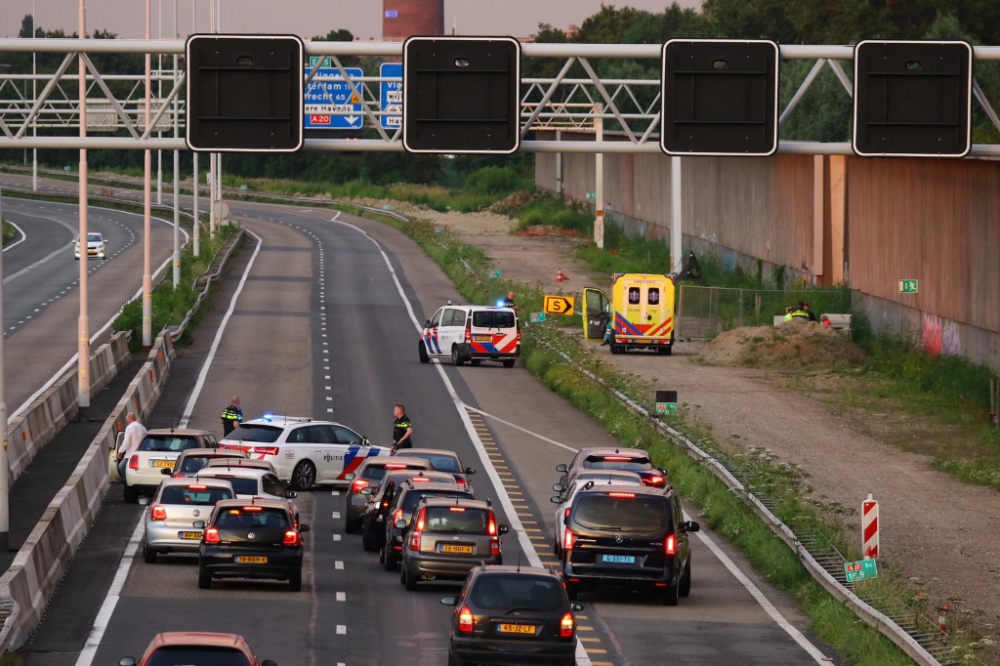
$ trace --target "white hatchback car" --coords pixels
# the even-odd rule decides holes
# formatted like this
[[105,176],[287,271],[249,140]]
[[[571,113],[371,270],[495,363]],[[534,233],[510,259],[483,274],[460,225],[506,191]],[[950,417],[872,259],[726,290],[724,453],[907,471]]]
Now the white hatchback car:
[[172,553],[198,553],[203,529],[194,525],[198,522],[207,520],[219,500],[236,498],[233,487],[226,479],[205,479],[171,478],[164,480],[154,496],[152,505],[145,515],[143,546],[143,558],[149,564],[155,563],[159,554]]
[[604,485],[632,485],[643,486],[642,478],[638,473],[621,471],[583,471],[574,476],[567,488],[557,483],[552,487],[559,495],[551,497],[550,501],[558,506],[555,513],[554,546],[554,553],[560,555],[565,531],[565,519],[576,495],[582,492]]
[[[92,232],[87,234],[87,257],[96,257],[102,259],[106,259],[107,254],[105,241],[101,233],[94,233]],[[78,260],[81,258],[81,250],[79,236],[74,241],[74,251],[75,259]]]
[[[189,429],[157,429],[148,431],[137,450],[129,455],[125,471],[126,479],[125,498],[127,502],[135,502],[139,495],[152,495],[165,478],[163,470],[172,470],[182,452],[192,449],[203,448],[212,449],[218,447],[214,434],[208,431]],[[109,473],[111,482],[121,481],[117,465],[114,461],[115,454],[113,449]]]
[[425,323],[418,346],[419,361],[427,364],[431,358],[450,358],[453,364],[459,366],[468,361],[475,366],[486,360],[500,361],[507,368],[513,367],[519,355],[521,335],[516,313],[513,308],[464,305],[449,305],[440,309]]
[[245,422],[220,441],[220,448],[242,450],[249,458],[268,461],[272,464],[281,480],[289,481],[293,490],[306,490],[316,484],[348,483],[345,476],[355,472],[368,457],[390,456],[390,448],[371,445],[368,438],[339,423],[313,420],[299,417],[267,416]]
[[299,520],[299,512],[293,500],[297,497],[297,493],[287,490],[275,474],[267,469],[244,468],[236,466],[228,467],[221,465],[217,467],[210,465],[199,472],[194,478],[197,481],[212,479],[224,480],[230,483],[236,495],[236,499],[249,500],[260,498],[286,501],[296,520]]

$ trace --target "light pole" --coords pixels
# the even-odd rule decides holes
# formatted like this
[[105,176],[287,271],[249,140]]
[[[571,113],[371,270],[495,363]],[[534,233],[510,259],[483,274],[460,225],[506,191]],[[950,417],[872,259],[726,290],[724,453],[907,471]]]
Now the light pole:
[[[32,56],[33,65],[32,74],[32,83],[33,95],[32,99],[33,105],[37,100],[37,82],[35,78],[37,75],[37,53],[33,51]],[[37,192],[38,167],[37,158],[37,147],[33,151],[32,189]],[[36,25],[35,4],[34,0],[32,0],[32,40],[36,35]],[[33,138],[37,136],[36,122],[32,121],[32,132]]]
[[[142,344],[145,349],[149,349],[152,345],[151,262],[151,151],[147,148],[144,152],[144,259],[142,309]],[[145,126],[148,132],[151,118],[151,54],[147,52],[145,56]],[[145,37],[149,42],[151,34],[151,0],[146,0],[146,14]]]
[[[89,371],[90,341],[88,302],[88,276],[89,260],[88,227],[88,193],[87,189],[88,177],[87,151],[81,148],[79,171],[79,245],[80,251],[79,274],[78,369],[79,414],[82,421],[88,420],[90,404],[90,375]],[[79,136],[83,139],[87,136],[86,81],[86,67],[83,53],[79,54]],[[79,0],[79,31],[80,39],[86,39],[86,27],[85,0]]]
[[[5,553],[9,551],[9,474],[7,428],[7,406],[5,401],[3,339],[4,335],[0,334],[0,426],[2,426],[2,449],[0,449],[0,552]],[[0,321],[2,321],[3,307],[3,289],[2,280],[0,280]],[[3,254],[0,250],[0,276],[3,271]],[[0,190],[0,220],[2,220],[2,190]],[[34,31],[34,20],[32,27]]]
[[[180,241],[179,188],[179,151],[174,149],[173,154],[174,163],[173,190],[174,226],[173,231],[173,284],[175,289],[179,287],[181,278],[180,263],[180,252],[179,245]],[[173,135],[176,140],[179,136],[178,111],[178,95],[175,94],[173,104]],[[174,53],[173,59],[172,88],[176,89],[178,82],[178,55]],[[174,35],[175,39],[179,36],[177,23],[178,13],[178,0],[174,0]]]
[[[162,150],[158,149],[157,152],[157,204],[162,206]],[[158,77],[158,103],[162,103],[163,94],[162,54],[158,54],[158,67],[157,71]],[[162,40],[162,0],[158,0],[158,39]],[[162,138],[162,132],[157,131],[157,138]]]
[[[209,153],[209,172],[208,176],[209,184],[209,232],[210,238],[214,238],[217,220],[216,219],[216,162],[214,153]],[[216,33],[216,2],[212,0],[210,7],[210,33]]]
[[[193,164],[193,176],[192,180],[193,188],[193,217],[194,221],[193,226],[194,237],[193,242],[193,253],[194,257],[200,257],[199,196],[198,165],[199,156],[198,152],[192,152]],[[197,15],[196,0],[192,0],[192,18],[191,35],[196,34]],[[190,112],[187,108],[185,113],[189,114]]]

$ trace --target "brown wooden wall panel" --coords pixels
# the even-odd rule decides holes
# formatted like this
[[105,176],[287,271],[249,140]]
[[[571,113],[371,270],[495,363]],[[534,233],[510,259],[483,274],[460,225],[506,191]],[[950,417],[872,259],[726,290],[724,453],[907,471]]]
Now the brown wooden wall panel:
[[[986,160],[882,159],[848,158],[849,281],[855,289],[952,320],[1000,332],[1000,164]],[[919,279],[919,293],[913,296],[898,293],[898,280]]]

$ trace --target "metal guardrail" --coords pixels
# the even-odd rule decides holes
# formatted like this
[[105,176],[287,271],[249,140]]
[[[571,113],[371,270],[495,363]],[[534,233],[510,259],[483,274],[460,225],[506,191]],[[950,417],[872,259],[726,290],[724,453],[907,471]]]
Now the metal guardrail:
[[238,232],[228,239],[225,245],[217,251],[206,272],[195,280],[194,287],[199,294],[195,302],[178,325],[170,327],[171,342],[176,342],[182,337],[191,320],[208,294],[213,281],[219,278],[224,268],[235,249],[239,244],[245,232],[241,227]]

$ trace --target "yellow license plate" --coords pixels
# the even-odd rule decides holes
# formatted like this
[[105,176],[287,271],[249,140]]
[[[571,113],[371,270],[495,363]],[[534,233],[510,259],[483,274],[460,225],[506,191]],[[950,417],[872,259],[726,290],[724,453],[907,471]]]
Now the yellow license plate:
[[475,341],[484,342],[492,342],[492,335],[475,335],[474,338]]
[[236,563],[247,564],[266,564],[269,559],[265,556],[236,556]]
[[649,344],[652,342],[651,339],[637,339],[637,344]]
[[182,532],[182,539],[189,540],[199,540],[203,537],[201,532]]
[[531,625],[507,624],[500,624],[499,629],[501,633],[524,634],[535,634],[535,626]]
[[441,547],[441,552],[446,553],[469,554],[473,554],[474,550],[473,546],[459,545],[446,544]]
[[174,461],[164,460],[154,460],[153,463],[153,467],[158,468],[172,468],[176,465]]

